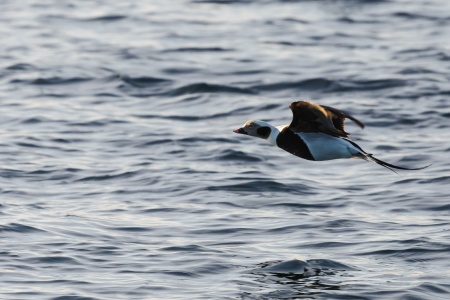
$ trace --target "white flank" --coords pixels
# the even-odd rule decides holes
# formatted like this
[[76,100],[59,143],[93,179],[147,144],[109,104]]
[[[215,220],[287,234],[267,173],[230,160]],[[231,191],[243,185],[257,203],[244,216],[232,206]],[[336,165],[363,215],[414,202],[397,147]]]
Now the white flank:
[[304,141],[308,147],[311,153],[315,160],[320,161],[337,159],[344,158],[351,158],[362,152],[350,143],[344,139],[335,137],[322,133],[308,133],[300,132],[302,133],[297,133]]

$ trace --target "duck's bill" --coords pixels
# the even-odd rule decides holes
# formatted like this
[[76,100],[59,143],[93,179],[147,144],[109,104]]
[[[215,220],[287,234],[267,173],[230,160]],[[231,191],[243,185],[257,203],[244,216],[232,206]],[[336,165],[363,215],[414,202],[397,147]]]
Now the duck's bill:
[[247,133],[243,128],[239,128],[232,131],[235,133],[242,134],[247,134]]

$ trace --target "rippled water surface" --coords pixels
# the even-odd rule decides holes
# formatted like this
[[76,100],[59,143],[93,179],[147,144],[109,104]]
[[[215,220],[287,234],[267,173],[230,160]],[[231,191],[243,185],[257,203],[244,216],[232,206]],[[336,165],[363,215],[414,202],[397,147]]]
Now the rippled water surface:
[[[1,2],[0,105],[1,146],[0,151],[0,254],[0,299],[92,300],[97,299],[448,299],[450,291],[450,100],[450,2],[442,0],[356,0],[340,1],[226,0],[73,1],[9,0]],[[279,126],[291,122],[289,103],[303,98],[349,111],[367,124],[364,131],[349,123],[346,128],[363,148],[381,159],[404,166],[417,167],[433,163],[427,170],[393,173],[373,163],[356,160],[316,162],[302,160],[257,139],[235,134],[231,131],[249,119],[261,119]]]

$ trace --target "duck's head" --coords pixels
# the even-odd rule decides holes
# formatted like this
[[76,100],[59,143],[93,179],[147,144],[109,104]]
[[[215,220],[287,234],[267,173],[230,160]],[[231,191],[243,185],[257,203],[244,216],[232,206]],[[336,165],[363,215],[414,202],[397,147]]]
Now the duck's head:
[[268,139],[274,128],[273,126],[265,122],[256,120],[250,120],[245,123],[243,127],[234,130],[235,133],[243,134],[251,136],[258,137],[264,139]]

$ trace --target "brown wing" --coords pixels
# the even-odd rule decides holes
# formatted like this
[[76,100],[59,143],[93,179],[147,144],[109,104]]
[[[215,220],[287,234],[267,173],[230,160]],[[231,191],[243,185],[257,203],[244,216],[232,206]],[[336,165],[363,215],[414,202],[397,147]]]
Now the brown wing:
[[344,122],[345,118],[348,118],[355,122],[358,126],[363,127],[364,125],[359,121],[346,113],[331,107],[319,105],[315,103],[306,101],[299,101],[291,103],[290,107],[293,113],[293,119],[289,127],[294,132],[320,132],[339,137],[347,137],[348,133],[344,131]]
[[[351,120],[357,125],[361,128],[363,129],[365,126],[362,122],[352,116],[346,112],[341,110],[336,109],[332,107],[322,105],[322,107],[330,113],[332,114],[333,122],[333,123],[338,122],[338,124],[342,124],[342,128],[341,128],[343,131],[343,127],[344,119],[346,118]],[[338,128],[336,125],[335,123],[335,127]]]

